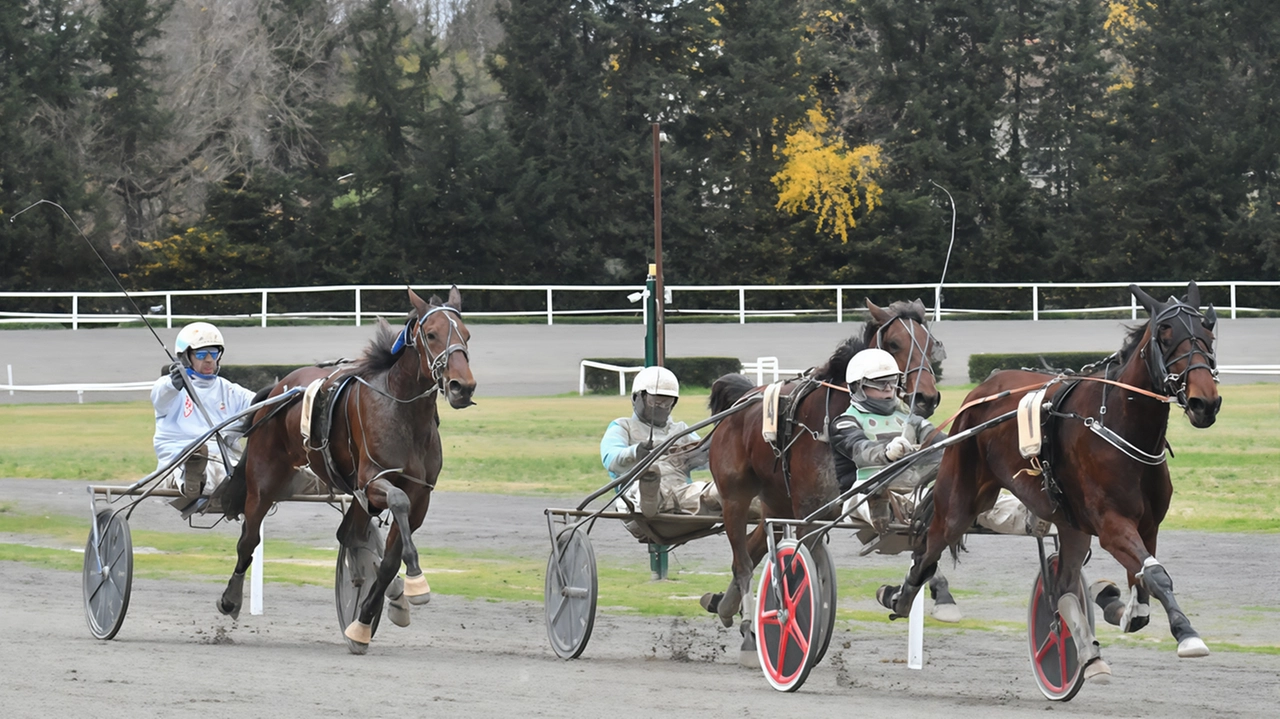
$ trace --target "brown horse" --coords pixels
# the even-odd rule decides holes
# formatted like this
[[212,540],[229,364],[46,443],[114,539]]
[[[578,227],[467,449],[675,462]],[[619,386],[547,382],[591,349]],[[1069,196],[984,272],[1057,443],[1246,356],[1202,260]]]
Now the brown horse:
[[[761,402],[723,419],[712,434],[710,449],[710,468],[721,496],[725,531],[733,552],[733,577],[723,597],[712,599],[707,609],[717,612],[725,626],[731,626],[748,591],[752,572],[768,549],[764,522],[747,537],[748,507],[759,496],[765,518],[804,518],[838,497],[839,491],[832,452],[826,441],[829,422],[849,408],[849,394],[844,388],[846,366],[855,353],[868,347],[884,349],[894,356],[904,374],[904,390],[915,413],[928,418],[940,402],[932,362],[943,358],[942,345],[928,331],[922,302],[895,302],[885,310],[866,300],[871,317],[860,334],[839,347],[826,364],[812,371],[808,380],[789,381],[782,391],[788,397],[808,382],[811,392],[804,394],[794,413],[794,437],[783,461],[761,437],[762,409]],[[712,414],[722,412],[753,388],[741,375],[727,375],[714,382],[709,403]]]
[[1047,387],[1043,401],[1050,415],[1039,460],[1021,457],[1016,422],[999,424],[945,449],[933,493],[935,509],[925,545],[916,551],[904,585],[881,587],[877,598],[898,617],[908,613],[916,593],[934,572],[943,550],[959,541],[979,513],[991,507],[1002,487],[1009,489],[1038,516],[1052,521],[1058,528],[1060,549],[1055,587],[1058,612],[1074,639],[1085,679],[1110,673],[1086,618],[1080,571],[1094,537],[1127,571],[1132,594],[1128,608],[1121,606],[1117,589],[1097,596],[1108,620],[1132,632],[1146,624],[1151,593],[1164,604],[1180,657],[1205,656],[1209,652],[1176,602],[1169,574],[1155,558],[1158,529],[1169,507],[1172,489],[1165,453],[1170,400],[1181,406],[1195,428],[1212,426],[1221,403],[1216,386],[1214,343],[1215,313],[1211,305],[1203,316],[1199,310],[1199,290],[1192,282],[1184,299],[1159,302],[1133,284],[1129,289],[1151,315],[1148,323],[1131,330],[1121,350],[1092,372],[1049,380],[1044,374],[1021,371],[999,371],[972,391],[966,402],[1007,392],[1008,397],[972,406],[961,414],[954,428],[958,432],[1017,408],[1020,398],[1032,387]]
[[[436,396],[442,393],[454,409],[469,407],[476,384],[471,374],[467,345],[470,335],[460,316],[461,298],[455,285],[443,305],[435,296],[428,304],[410,289],[412,313],[399,337],[381,320],[373,342],[359,361],[334,368],[308,367],[295,370],[269,390],[268,397],[321,380],[329,387],[342,383],[346,387],[335,398],[327,437],[301,438],[302,402],[285,403],[279,411],[266,407],[255,416],[243,458],[226,484],[226,516],[245,514],[235,570],[217,606],[222,613],[236,618],[242,605],[244,573],[260,540],[260,525],[273,503],[282,496],[298,468],[307,466],[336,491],[356,495],[337,535],[346,547],[364,536],[371,515],[388,509],[393,519],[376,582],[345,634],[357,653],[369,644],[373,619],[382,609],[385,590],[396,577],[402,560],[406,567],[404,594],[412,604],[426,603],[430,595],[411,536],[424,520],[442,464]],[[400,614],[391,617],[398,624],[408,624],[408,607],[393,601]]]

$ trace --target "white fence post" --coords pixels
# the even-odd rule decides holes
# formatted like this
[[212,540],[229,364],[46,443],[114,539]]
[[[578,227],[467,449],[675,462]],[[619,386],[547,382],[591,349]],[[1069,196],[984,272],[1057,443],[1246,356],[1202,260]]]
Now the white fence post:
[[546,288],[546,303],[547,325],[553,325],[553,313],[552,292],[552,288]]
[[1236,285],[1237,284],[1233,283],[1230,286],[1230,297],[1231,311],[1230,315],[1231,319],[1237,319],[1237,308]]
[[[8,379],[8,384],[13,387],[14,384],[12,364],[7,365]],[[14,396],[14,390],[10,388],[9,393],[10,396]]]
[[268,294],[266,290],[263,290],[261,294],[261,327],[267,327],[267,298]]
[[837,324],[842,323],[843,319],[842,290],[842,288],[838,287],[836,289],[836,314]]
[[923,592],[917,592],[909,616],[909,637],[907,665],[909,669],[921,670],[923,665],[923,615],[924,611]]
[[1137,312],[1137,301],[1136,296],[1133,296],[1131,292],[1131,320],[1136,321],[1138,317]]
[[740,324],[745,324],[745,288],[738,288],[739,302],[739,308]]
[[361,327],[361,288],[357,287],[355,290],[355,327]]
[[1032,299],[1033,321],[1038,321],[1038,312],[1039,308],[1038,297],[1038,286],[1032,284]]
[[941,317],[942,291],[942,286],[940,283],[935,289],[935,302],[934,321],[936,322],[940,321]]
[[78,330],[78,295],[72,294],[72,330]]
[[172,302],[172,293],[165,293],[166,328],[171,329],[173,325]]

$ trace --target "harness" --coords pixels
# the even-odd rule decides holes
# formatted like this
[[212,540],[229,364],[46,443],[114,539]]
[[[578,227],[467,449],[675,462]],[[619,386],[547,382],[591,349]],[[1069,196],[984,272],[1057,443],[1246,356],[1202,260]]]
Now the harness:
[[[460,312],[451,306],[444,305],[431,308],[421,318],[408,320],[392,345],[391,353],[396,356],[407,347],[413,347],[427,359],[432,382],[429,388],[410,398],[402,399],[374,385],[364,378],[353,374],[341,375],[341,368],[323,380],[315,394],[310,415],[310,437],[304,440],[304,447],[309,462],[314,469],[317,463],[313,457],[318,457],[329,484],[336,489],[352,495],[367,509],[367,502],[363,490],[356,487],[354,478],[348,478],[337,465],[332,453],[330,438],[337,410],[347,392],[358,385],[399,404],[410,404],[445,389],[445,372],[450,356],[458,351],[469,361],[468,349],[454,317],[460,317]],[[448,312],[455,316],[444,316],[449,324],[444,350],[433,355],[423,334],[423,327],[427,319],[438,312]],[[374,476],[374,480],[390,474],[397,474],[409,480],[430,487],[434,486],[424,479],[405,474],[404,467],[396,468],[384,468]],[[382,467],[372,456],[366,443],[361,449],[368,460],[376,466]],[[417,377],[422,380],[422,363],[417,364]],[[320,445],[315,443],[315,438],[324,438]],[[353,460],[357,454],[352,447]]]

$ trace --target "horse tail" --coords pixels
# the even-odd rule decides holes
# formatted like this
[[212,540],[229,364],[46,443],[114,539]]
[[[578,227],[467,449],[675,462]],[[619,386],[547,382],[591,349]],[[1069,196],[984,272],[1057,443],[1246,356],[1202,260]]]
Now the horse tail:
[[745,375],[734,373],[722,376],[714,381],[712,385],[708,405],[712,414],[717,414],[729,408],[744,395],[754,388],[754,384]]
[[[913,549],[923,549],[927,536],[928,529],[932,522],[935,510],[934,496],[932,491],[927,491],[913,510],[908,532],[909,541]],[[958,541],[948,546],[954,566],[958,565],[960,551],[968,552],[963,535]]]

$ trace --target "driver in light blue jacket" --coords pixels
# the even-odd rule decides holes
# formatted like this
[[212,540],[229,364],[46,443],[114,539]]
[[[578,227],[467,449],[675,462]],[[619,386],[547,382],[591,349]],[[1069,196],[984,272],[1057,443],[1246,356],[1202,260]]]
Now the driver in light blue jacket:
[[[225,346],[222,334],[214,325],[197,321],[182,328],[175,342],[175,355],[181,360],[171,366],[169,374],[158,379],[150,391],[156,418],[154,444],[159,468],[169,463],[190,444],[210,429],[209,419],[216,424],[244,411],[252,404],[254,392],[217,375]],[[212,438],[181,466],[171,473],[168,480],[188,502],[212,491],[227,476],[217,438]],[[239,459],[236,444],[240,436],[232,426],[222,431],[224,445],[233,456],[227,458],[232,465]],[[190,398],[182,379],[185,372],[196,393],[199,404],[209,415],[208,420]]]

